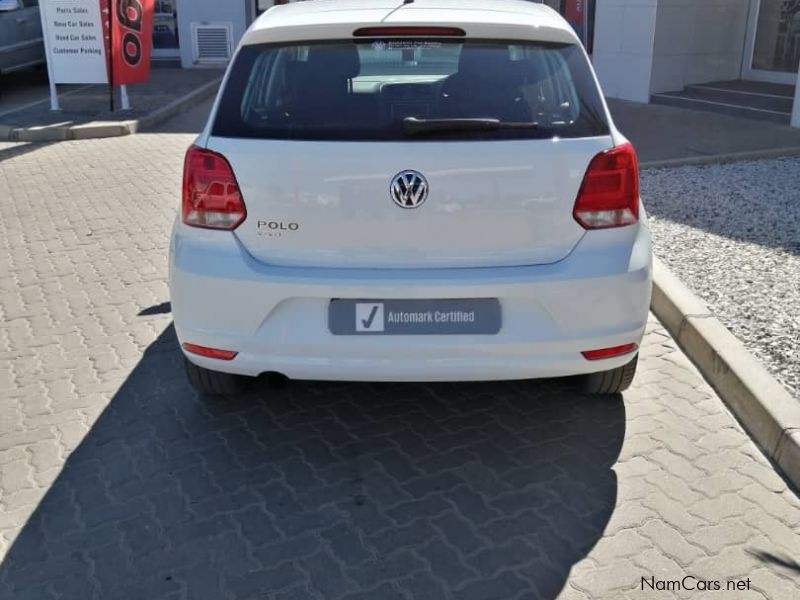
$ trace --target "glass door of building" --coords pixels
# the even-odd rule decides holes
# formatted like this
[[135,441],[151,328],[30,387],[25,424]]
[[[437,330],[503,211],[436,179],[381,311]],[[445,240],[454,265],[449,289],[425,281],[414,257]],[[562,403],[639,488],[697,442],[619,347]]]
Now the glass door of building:
[[742,74],[744,79],[794,85],[797,81],[800,64],[800,0],[751,0],[748,27],[748,34],[745,46]]
[[177,18],[177,4],[178,0],[155,0],[155,5],[153,27],[153,59],[165,59],[176,58],[180,56],[179,49],[179,38]]

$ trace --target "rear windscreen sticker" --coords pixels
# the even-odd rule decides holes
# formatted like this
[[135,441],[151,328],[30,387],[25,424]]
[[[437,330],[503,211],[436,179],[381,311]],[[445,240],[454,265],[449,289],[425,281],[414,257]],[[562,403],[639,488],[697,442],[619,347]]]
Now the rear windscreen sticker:
[[417,40],[394,40],[392,41],[375,41],[372,45],[373,50],[378,51],[396,50],[419,49],[441,48],[443,46],[442,42]]

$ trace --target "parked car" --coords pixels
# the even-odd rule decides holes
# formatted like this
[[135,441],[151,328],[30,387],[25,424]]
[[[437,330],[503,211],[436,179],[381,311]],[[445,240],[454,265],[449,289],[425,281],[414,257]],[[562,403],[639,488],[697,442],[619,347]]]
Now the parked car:
[[380,381],[498,380],[583,375],[589,392],[619,393],[631,384],[648,315],[651,286],[651,245],[645,212],[639,197],[637,157],[630,143],[615,127],[583,47],[566,20],[545,5],[504,0],[458,7],[446,0],[389,7],[365,1],[316,0],[271,8],[248,30],[232,63],[205,129],[185,155],[182,207],[172,233],[169,262],[172,310],[189,380],[203,393],[233,394],[247,378],[273,372],[297,379]]
[[46,59],[42,31],[38,0],[0,0],[0,76],[7,73],[21,69],[44,64]]

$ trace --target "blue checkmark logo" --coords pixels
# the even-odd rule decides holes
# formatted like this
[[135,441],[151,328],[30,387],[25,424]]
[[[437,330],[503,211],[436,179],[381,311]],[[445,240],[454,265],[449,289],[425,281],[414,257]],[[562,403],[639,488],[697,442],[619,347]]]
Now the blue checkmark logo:
[[356,303],[356,319],[355,328],[357,332],[383,332],[385,327],[384,322],[384,307],[383,303]]
[[367,319],[362,319],[362,323],[365,329],[369,329],[371,326],[378,311],[379,306],[373,306],[369,316]]

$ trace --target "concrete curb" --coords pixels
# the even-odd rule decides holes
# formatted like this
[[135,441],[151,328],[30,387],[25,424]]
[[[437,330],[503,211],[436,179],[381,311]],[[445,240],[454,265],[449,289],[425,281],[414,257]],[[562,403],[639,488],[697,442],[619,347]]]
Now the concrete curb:
[[670,168],[686,166],[698,166],[750,160],[761,160],[800,155],[800,146],[789,146],[791,147],[776,148],[730,153],[715,155],[670,159],[654,161],[645,161],[640,163],[640,169]]
[[37,142],[92,139],[123,136],[133,134],[161,123],[180,112],[188,106],[206,99],[214,94],[218,88],[222,78],[220,77],[207,83],[170,103],[138,119],[119,121],[96,121],[79,125],[65,126],[49,126],[25,128],[17,128],[6,125],[0,125],[0,140],[19,142]]
[[789,394],[754,356],[749,353],[742,343],[715,318],[708,306],[698,298],[656,258],[654,264],[654,285],[651,309],[756,442],[795,487],[800,489],[800,403]]

